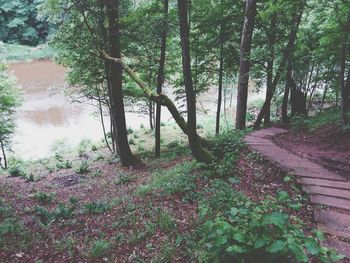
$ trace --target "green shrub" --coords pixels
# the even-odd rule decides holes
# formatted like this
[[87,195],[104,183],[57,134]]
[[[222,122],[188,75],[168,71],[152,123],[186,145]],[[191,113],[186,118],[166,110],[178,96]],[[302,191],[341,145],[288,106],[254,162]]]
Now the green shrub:
[[59,161],[56,163],[56,167],[59,169],[69,169],[73,167],[73,165],[72,161],[68,160],[62,160],[64,161]]
[[44,204],[48,204],[52,203],[54,199],[57,196],[55,195],[57,194],[53,193],[38,192],[34,194],[35,199],[39,201],[39,202]]
[[138,193],[142,195],[152,193],[159,193],[167,196],[175,194],[181,194],[184,200],[192,199],[196,193],[196,186],[195,182],[196,178],[195,176],[191,174],[194,169],[198,168],[198,164],[195,162],[186,162],[175,166],[167,171],[155,172],[152,176],[151,182],[149,184],[141,186]]
[[127,184],[133,181],[134,179],[134,177],[126,173],[120,172],[119,173],[119,174],[117,178],[118,179],[115,179],[114,183],[117,185],[122,185]]
[[280,203],[273,198],[267,198],[263,201],[259,202],[254,202],[241,194],[233,196],[229,195],[213,206],[223,202],[228,198],[232,198],[230,209],[226,205],[223,210],[213,216],[210,207],[205,205],[201,207],[201,217],[208,218],[198,231],[200,238],[200,256],[202,262],[264,262],[268,263],[277,262],[310,262],[309,256],[317,257],[323,262],[334,262],[340,259],[334,252],[321,246],[321,241],[323,241],[323,235],[317,232],[315,236],[306,236],[303,232],[303,225],[302,221],[283,212],[283,206],[289,198],[285,198],[285,194],[280,194]]
[[107,255],[110,250],[111,246],[110,242],[109,242],[105,240],[96,240],[92,246],[90,253],[91,257],[96,258],[101,258]]
[[89,172],[89,165],[88,161],[84,160],[80,163],[80,164],[75,170],[76,173],[81,174],[85,174]]
[[18,165],[13,165],[15,166],[11,166],[8,168],[8,172],[11,177],[21,177],[25,178],[26,177],[26,173],[22,166]]
[[108,203],[100,202],[93,202],[85,205],[85,211],[89,214],[101,214],[109,210],[110,210],[110,205]]
[[174,218],[173,219],[172,215],[165,211],[160,211],[159,215],[158,213],[157,223],[160,229],[164,232],[168,233],[176,229],[176,224]]

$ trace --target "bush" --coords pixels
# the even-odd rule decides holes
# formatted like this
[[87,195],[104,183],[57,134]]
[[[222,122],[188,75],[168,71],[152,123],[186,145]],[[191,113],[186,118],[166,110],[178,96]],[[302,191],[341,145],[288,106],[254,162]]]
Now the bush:
[[109,242],[105,240],[99,240],[95,241],[91,249],[90,253],[91,257],[96,258],[100,258],[107,255],[106,254],[109,252],[111,246],[110,242]]
[[75,170],[76,173],[81,174],[85,174],[89,172],[89,165],[87,161],[85,160],[83,160],[80,164]]
[[16,166],[11,166],[8,168],[8,172],[11,177],[21,177],[25,178],[26,177],[26,173],[24,169],[19,165],[14,165]]
[[110,205],[108,203],[100,202],[93,202],[85,205],[85,211],[89,214],[101,214],[109,210],[110,210]]
[[[207,219],[198,231],[200,239],[201,262],[264,262],[268,263],[277,262],[310,262],[309,256],[317,257],[323,262],[334,262],[340,259],[334,252],[320,245],[324,238],[322,234],[317,232],[315,237],[311,236],[306,236],[303,232],[303,225],[302,221],[283,212],[283,207],[289,198],[280,198],[280,202],[271,197],[259,202],[254,202],[250,200],[242,194],[237,194],[232,198],[232,194],[217,201],[224,205],[225,199],[230,198],[231,207],[223,206],[224,210],[217,213],[213,217],[213,212],[211,207],[207,205],[202,205],[201,210],[201,217]],[[214,202],[215,206],[219,205]]]

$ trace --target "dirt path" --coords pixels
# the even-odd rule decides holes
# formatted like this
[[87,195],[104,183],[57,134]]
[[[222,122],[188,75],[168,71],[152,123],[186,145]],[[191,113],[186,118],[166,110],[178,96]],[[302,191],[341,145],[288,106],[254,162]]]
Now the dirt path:
[[304,191],[310,194],[310,201],[321,206],[314,211],[314,218],[317,223],[319,229],[331,236],[326,242],[326,244],[335,248],[339,253],[344,255],[350,260],[350,243],[341,240],[350,238],[350,183],[347,178],[328,170],[322,166],[280,147],[271,140],[271,136],[275,136],[279,134],[287,132],[287,130],[276,128],[268,128],[251,133],[244,139],[250,149],[259,152],[265,159],[296,176],[298,181],[302,186]]

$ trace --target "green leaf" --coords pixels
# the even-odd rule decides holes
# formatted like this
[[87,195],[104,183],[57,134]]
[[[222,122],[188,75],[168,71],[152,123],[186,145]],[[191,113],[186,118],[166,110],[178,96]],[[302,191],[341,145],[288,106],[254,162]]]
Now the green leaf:
[[219,247],[225,245],[227,242],[228,241],[226,236],[219,236],[216,238],[215,245]]
[[276,212],[274,213],[270,216],[270,223],[277,226],[281,228],[283,228],[283,227],[288,219],[288,215],[283,213]]
[[280,240],[275,241],[268,249],[268,252],[275,253],[276,253],[280,252],[284,250],[286,246],[285,242]]
[[305,263],[309,262],[309,258],[308,257],[304,252],[301,246],[294,242],[289,244],[288,247],[292,252],[298,262],[305,262]]
[[240,233],[236,233],[233,235],[233,239],[241,243],[243,243],[245,240],[244,236]]
[[305,246],[310,253],[311,255],[315,256],[319,254],[321,250],[318,244],[313,240],[309,240],[311,239],[305,241]]
[[278,202],[284,203],[289,200],[289,196],[287,192],[285,191],[281,191],[279,192],[278,192],[276,197]]
[[265,238],[261,238],[257,240],[256,240],[254,244],[254,248],[256,249],[261,248],[266,245],[269,241],[269,240]]
[[233,246],[230,246],[225,250],[229,253],[237,254],[241,254],[247,251],[242,247],[235,245],[231,245]]

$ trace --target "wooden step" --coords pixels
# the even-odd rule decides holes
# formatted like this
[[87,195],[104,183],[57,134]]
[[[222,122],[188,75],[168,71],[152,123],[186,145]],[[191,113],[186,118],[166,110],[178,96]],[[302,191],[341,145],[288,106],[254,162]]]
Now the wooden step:
[[318,224],[319,229],[324,232],[334,235],[345,238],[350,238],[350,215],[339,213],[332,211],[320,210],[316,210],[314,213],[314,218],[315,220]]
[[316,204],[325,205],[333,207],[340,208],[348,210],[350,210],[350,200],[334,197],[327,196],[321,195],[311,195],[310,200],[312,203]]
[[334,197],[339,197],[345,199],[350,199],[350,190],[332,188],[320,186],[303,186],[303,190],[309,193],[313,194],[317,194]]
[[350,244],[346,242],[338,240],[332,239],[328,239],[325,243],[326,246],[333,248],[340,254],[345,256],[348,259],[350,259]]
[[311,178],[301,177],[297,179],[297,182],[303,185],[307,185],[324,186],[332,188],[345,189],[346,189],[350,190],[350,182],[346,182],[330,180],[321,179],[315,178]]

